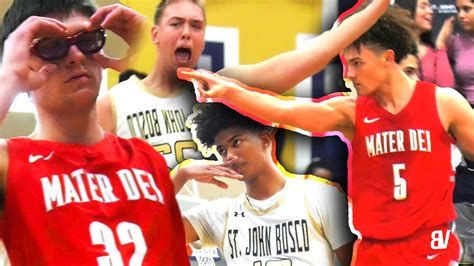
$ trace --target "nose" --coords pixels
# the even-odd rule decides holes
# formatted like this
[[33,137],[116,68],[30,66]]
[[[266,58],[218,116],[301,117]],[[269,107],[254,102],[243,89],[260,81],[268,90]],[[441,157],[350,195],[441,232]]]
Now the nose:
[[347,79],[353,80],[356,76],[355,72],[353,68],[348,66],[346,70],[346,72],[344,78],[349,78]]
[[238,157],[237,156],[235,152],[230,149],[228,149],[225,158],[222,158],[226,161],[224,162],[232,163],[236,161]]
[[428,4],[427,8],[427,12],[431,15],[433,15],[433,10],[430,4],[429,6]]
[[76,45],[71,45],[71,46],[69,49],[66,59],[67,65],[73,65],[78,64],[83,62],[85,58],[85,55],[80,51]]
[[185,22],[181,36],[182,39],[189,39],[190,37],[191,32],[190,25],[189,25],[186,23]]

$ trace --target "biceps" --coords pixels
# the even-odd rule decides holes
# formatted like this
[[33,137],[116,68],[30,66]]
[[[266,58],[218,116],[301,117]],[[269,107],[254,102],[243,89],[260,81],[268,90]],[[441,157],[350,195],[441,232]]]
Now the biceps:
[[288,108],[290,110],[288,113],[287,118],[293,126],[302,129],[312,132],[318,132],[339,131],[343,126],[346,122],[345,116],[338,110],[331,106],[326,104],[314,103],[306,103],[302,104],[296,104]]

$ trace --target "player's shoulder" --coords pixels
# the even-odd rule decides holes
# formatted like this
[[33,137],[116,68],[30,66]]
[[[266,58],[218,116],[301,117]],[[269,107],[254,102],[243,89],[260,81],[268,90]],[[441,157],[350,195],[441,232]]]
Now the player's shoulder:
[[133,76],[130,77],[130,78],[124,81],[118,83],[111,87],[110,90],[108,90],[107,94],[114,95],[118,94],[119,93],[123,93],[129,91],[133,91],[133,87],[134,88],[140,87],[140,81],[137,77]]
[[436,87],[436,99],[438,110],[442,113],[455,113],[454,110],[460,110],[464,109],[469,111],[471,108],[468,102],[464,96],[456,90],[452,88],[446,87]]
[[295,190],[307,192],[314,195],[337,194],[344,193],[342,189],[338,183],[330,181],[329,180],[312,175],[298,175],[293,178],[288,178],[286,182],[289,182],[290,187]]

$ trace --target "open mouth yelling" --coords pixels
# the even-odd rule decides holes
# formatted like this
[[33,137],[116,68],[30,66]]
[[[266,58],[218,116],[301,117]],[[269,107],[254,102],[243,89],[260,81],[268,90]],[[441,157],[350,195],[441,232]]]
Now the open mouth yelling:
[[183,47],[176,49],[175,54],[175,56],[178,62],[181,63],[187,63],[190,61],[191,57],[192,54],[191,49],[187,48],[181,48]]

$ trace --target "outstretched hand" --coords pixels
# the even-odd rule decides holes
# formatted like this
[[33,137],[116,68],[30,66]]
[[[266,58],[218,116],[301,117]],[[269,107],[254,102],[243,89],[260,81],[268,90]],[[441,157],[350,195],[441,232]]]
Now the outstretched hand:
[[53,18],[32,16],[27,19],[13,32],[10,35],[4,43],[2,75],[4,75],[15,80],[16,88],[19,92],[26,92],[35,90],[42,86],[46,80],[48,80],[52,73],[57,69],[56,65],[42,60],[32,55],[30,48],[34,40],[47,37],[54,38],[59,38],[67,36],[67,26],[58,20]]
[[242,89],[243,84],[233,79],[221,76],[217,74],[202,70],[195,70],[187,68],[178,68],[177,72],[177,76],[181,79],[189,81],[193,83],[195,87],[198,91],[198,102],[206,102],[211,101],[214,99],[221,99],[225,98],[227,94],[232,92],[233,90],[237,90]]
[[120,72],[125,70],[128,66],[132,58],[138,51],[140,42],[140,38],[144,32],[146,24],[146,17],[136,11],[121,4],[114,4],[99,8],[94,15],[90,17],[90,25],[87,29],[92,30],[100,27],[111,31],[121,37],[129,46],[126,56],[122,58],[113,58],[108,56],[103,53],[98,53],[93,55],[95,60],[104,68],[111,68]]

